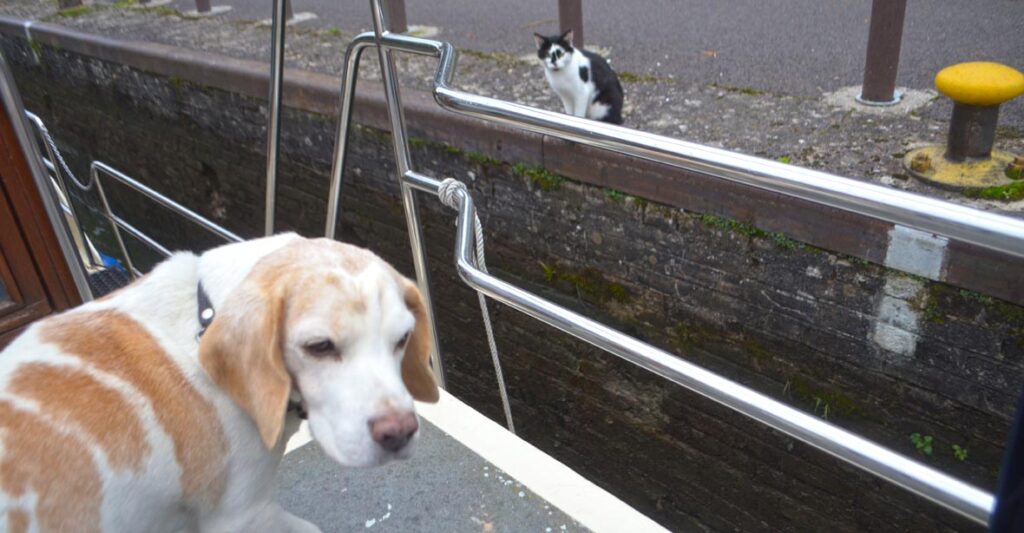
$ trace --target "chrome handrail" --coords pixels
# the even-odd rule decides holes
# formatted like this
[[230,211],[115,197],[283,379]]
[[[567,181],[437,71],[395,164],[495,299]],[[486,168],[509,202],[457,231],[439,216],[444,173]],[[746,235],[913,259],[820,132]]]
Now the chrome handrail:
[[[609,124],[472,94],[449,87],[455,71],[456,53],[449,43],[385,32],[378,38],[384,48],[439,58],[434,81],[433,97],[442,108],[513,128],[546,135],[727,180],[921,230],[1019,257],[1024,259],[1024,221],[936,199],[818,171]],[[376,45],[378,37],[371,31],[354,37],[347,50],[344,95],[353,100],[360,56],[365,48]],[[332,198],[337,198],[341,168],[336,156],[330,191]],[[338,133],[347,133],[351,107],[343,104]],[[336,220],[336,208],[328,205],[328,229]]]
[[463,280],[476,290],[506,305],[665,378],[670,381],[754,419],[767,426],[808,444],[870,473],[933,501],[981,524],[986,524],[994,503],[994,496],[982,490],[820,419],[734,382],[672,354],[627,336],[603,324],[531,294],[510,283],[476,268],[472,260],[472,222],[475,211],[470,194],[462,194],[456,236],[456,264]]
[[169,257],[172,252],[154,239],[112,212],[100,178],[101,174],[107,176],[141,194],[165,208],[182,216],[189,221],[229,242],[241,242],[243,238],[204,217],[109,165],[100,161],[93,161],[90,166],[90,185],[95,183],[103,205],[104,212],[114,229],[114,234],[133,277],[137,277],[140,273],[135,267],[118,229],[119,228],[165,257]]
[[[228,242],[242,242],[241,237],[107,164],[100,161],[93,161],[90,165],[89,181],[82,183],[72,175],[67,176],[80,190],[87,191],[96,190],[101,202],[103,215],[107,220],[111,228],[130,275],[134,278],[141,276],[119,231],[123,231],[164,257],[169,257],[173,252],[147,234],[114,213],[110,204],[100,176],[106,176],[148,198],[163,207],[177,214]],[[60,156],[50,144],[51,140],[46,138],[47,151],[51,159],[41,158],[45,168],[53,171],[56,177],[55,181],[62,190],[67,190],[63,180],[65,174],[59,171],[60,165],[54,163]],[[34,123],[38,131],[45,132],[45,126],[39,117],[29,112],[25,112],[31,122]],[[76,225],[82,226],[74,212],[73,207],[69,205],[63,210],[75,218]],[[71,202],[71,196],[67,195],[68,201]]]
[[[989,493],[832,424],[803,412],[653,346],[619,332],[587,317],[537,296],[477,268],[472,254],[475,209],[471,196],[462,190],[458,212],[454,260],[461,278],[472,288],[523,313],[749,417],[982,524],[986,524],[994,505],[994,497]],[[404,179],[419,190],[436,194],[441,182],[411,171]]]
[[108,176],[140,193],[166,208],[180,214],[190,221],[230,242],[242,242],[243,238],[191,210],[179,203],[160,193],[107,164],[100,161],[93,161],[90,166],[91,179],[96,180],[101,173]]
[[[455,69],[456,54],[451,44],[387,32],[380,0],[370,0],[375,30],[355,37],[346,52],[341,108],[331,177],[326,234],[333,237],[359,63],[363,50],[374,45],[380,52],[387,104],[401,183],[437,196],[441,182],[412,170],[398,85],[388,52],[394,50],[437,57],[439,62],[434,81],[433,96],[442,108],[518,129],[534,132],[685,169],[942,235],[1024,258],[1024,221],[837,176],[638,131],[471,94],[449,88]],[[693,364],[519,288],[477,268],[472,257],[475,209],[470,195],[463,189],[459,193],[455,263],[462,280],[475,290],[632,363],[977,522],[986,524],[994,506],[994,495]],[[405,201],[406,213],[419,220],[414,206]],[[413,247],[415,257],[423,248]]]

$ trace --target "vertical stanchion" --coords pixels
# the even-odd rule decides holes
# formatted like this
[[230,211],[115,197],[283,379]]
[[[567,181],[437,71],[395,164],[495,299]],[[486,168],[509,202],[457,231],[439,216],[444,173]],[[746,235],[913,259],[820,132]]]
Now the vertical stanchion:
[[[4,55],[0,52],[0,103],[10,120],[10,125],[24,157],[33,181],[43,200],[43,208],[54,234],[64,260],[70,271],[75,286],[82,301],[89,301],[93,299],[86,272],[81,266],[79,254],[67,228],[66,220],[59,206],[59,202],[49,182],[49,176],[38,149],[38,144],[31,135],[23,104],[8,63]],[[19,150],[15,147],[9,147],[10,150]]]
[[272,33],[270,86],[268,107],[267,156],[265,213],[265,235],[271,235],[274,230],[275,200],[280,128],[281,95],[283,76],[283,67],[285,32],[286,22],[285,7],[289,0],[274,0],[272,20]]
[[573,45],[580,48],[584,48],[584,34],[582,8],[582,0],[558,0],[559,24],[560,32],[563,33],[569,30],[573,30]]
[[331,239],[335,239],[337,222],[339,215],[341,194],[349,129],[351,124],[352,110],[355,98],[360,59],[365,46],[359,42],[354,42],[346,49],[345,62],[345,72],[343,76],[341,91],[342,96],[341,107],[339,113],[335,144],[333,153],[325,236]]
[[433,344],[431,354],[431,363],[438,383],[442,388],[446,385],[433,304],[429,286],[429,277],[421,227],[414,192],[403,178],[411,169],[411,159],[407,142],[405,122],[400,96],[400,89],[391,50],[381,45],[381,36],[388,32],[381,0],[369,0],[372,12],[382,79],[384,85],[396,164],[397,175],[400,186],[417,280],[431,324]]
[[388,31],[396,33],[404,33],[408,31],[408,26],[406,13],[405,0],[384,0],[384,4],[385,14],[388,26],[387,27]]
[[906,6],[906,0],[873,0],[871,14],[862,91],[857,99],[862,103],[872,105],[891,105],[899,102],[901,95],[895,91]]

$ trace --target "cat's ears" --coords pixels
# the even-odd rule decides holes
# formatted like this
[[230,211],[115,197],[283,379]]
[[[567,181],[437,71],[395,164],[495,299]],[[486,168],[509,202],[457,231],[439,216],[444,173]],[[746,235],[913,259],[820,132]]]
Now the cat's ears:
[[[565,41],[571,46],[573,46],[573,30],[571,29],[565,32],[561,35],[559,39]],[[535,41],[539,50],[549,39],[538,33],[534,33]]]
[[571,46],[573,46],[573,30],[569,29],[560,36],[560,39],[565,41],[566,42]]

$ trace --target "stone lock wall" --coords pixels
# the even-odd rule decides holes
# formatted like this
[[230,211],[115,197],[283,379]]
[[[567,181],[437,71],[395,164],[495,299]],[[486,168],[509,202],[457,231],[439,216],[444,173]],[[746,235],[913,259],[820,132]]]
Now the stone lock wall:
[[[486,229],[489,268],[500,276],[733,379],[992,490],[1020,383],[1024,350],[1024,309],[992,296],[917,277],[717,215],[691,211],[571,179],[500,154],[472,152],[442,143],[422,129],[412,142],[417,167],[439,176],[458,177],[470,186]],[[933,531],[978,529],[966,521],[700,397],[501,306],[493,305],[492,314],[520,435],[673,530],[730,531]],[[23,39],[5,37],[1,49],[12,63],[25,104],[45,120],[80,176],[93,158],[105,161],[244,236],[256,236],[262,231],[265,104],[261,99],[49,46],[29,46]],[[421,204],[438,322],[451,392],[498,421],[502,416],[475,296],[457,280],[451,261],[454,213],[425,196]],[[393,172],[390,136],[379,129],[358,125],[353,134],[341,208],[340,239],[372,248],[407,274],[412,273],[408,241]],[[321,235],[334,128],[332,115],[291,108],[284,114],[278,210],[279,229]],[[216,241],[116,187],[108,186],[122,216],[172,247],[214,245]]]

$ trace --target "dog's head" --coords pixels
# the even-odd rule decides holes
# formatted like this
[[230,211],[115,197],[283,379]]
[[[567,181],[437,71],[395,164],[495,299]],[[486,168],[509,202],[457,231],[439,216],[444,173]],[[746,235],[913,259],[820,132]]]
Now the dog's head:
[[409,456],[418,427],[412,399],[434,402],[439,394],[428,364],[431,329],[419,290],[414,283],[398,274],[392,267],[368,250],[326,239],[299,239],[263,257],[239,286],[229,294],[200,343],[200,362],[209,375],[253,418],[268,449],[275,446],[281,437],[286,409],[293,389],[301,394],[313,437],[331,458],[348,466],[370,466]]

